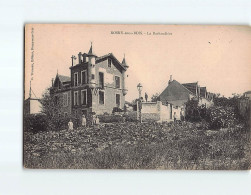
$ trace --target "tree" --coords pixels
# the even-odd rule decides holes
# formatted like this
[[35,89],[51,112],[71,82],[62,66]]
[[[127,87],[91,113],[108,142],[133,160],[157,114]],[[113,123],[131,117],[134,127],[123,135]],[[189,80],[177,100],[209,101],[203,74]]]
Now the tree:
[[214,98],[213,102],[214,100],[214,104],[215,106],[230,107],[235,107],[233,108],[237,107],[238,101],[238,100],[241,96],[241,94],[238,94],[234,93],[233,92],[232,97],[227,98],[223,96],[218,95]]
[[186,105],[186,119],[192,121],[200,121],[201,119],[200,112],[199,101],[195,98],[192,99],[186,102],[185,107]]
[[62,101],[60,97],[60,96],[55,95],[51,95],[49,91],[49,89],[47,89],[42,95],[41,103],[42,105],[42,113],[44,113],[47,117],[52,118],[56,116],[61,114]]
[[157,93],[154,93],[156,94],[153,94],[151,98],[151,102],[157,102],[159,99],[159,95],[161,94]]
[[41,99],[42,109],[42,113],[45,114],[48,125],[47,125],[49,130],[56,130],[66,125],[67,119],[62,117],[61,109],[63,105],[62,99],[61,96],[57,95],[54,95],[50,94],[50,92],[48,88],[43,94]]

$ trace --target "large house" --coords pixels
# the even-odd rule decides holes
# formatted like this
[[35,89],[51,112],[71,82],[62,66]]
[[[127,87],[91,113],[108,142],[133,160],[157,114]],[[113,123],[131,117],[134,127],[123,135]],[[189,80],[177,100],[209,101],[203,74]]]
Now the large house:
[[182,84],[175,80],[172,80],[172,76],[170,76],[170,81],[169,79],[168,85],[161,94],[160,93],[159,100],[164,104],[169,103],[175,106],[179,106],[180,107],[184,106],[187,101],[192,99],[193,98],[197,98],[195,99],[199,100],[199,105],[200,105],[204,104],[207,108],[214,104],[213,103],[213,93],[209,93],[206,88],[207,87],[200,87],[198,83],[199,82],[190,83],[186,83]]
[[[128,66],[124,57],[121,63],[112,53],[98,57],[93,51],[92,44],[88,53],[83,53],[79,52],[78,59],[74,56],[72,56],[72,65],[70,68],[70,77],[57,74],[55,80],[52,81],[52,86],[50,90],[51,95],[54,95],[62,100],[62,114],[79,116],[84,114],[93,113],[99,114],[108,113],[112,113],[113,109],[116,108],[124,109],[125,100],[125,96],[127,93],[127,89],[125,84],[126,72],[129,66]],[[79,63],[74,63],[76,59]]]

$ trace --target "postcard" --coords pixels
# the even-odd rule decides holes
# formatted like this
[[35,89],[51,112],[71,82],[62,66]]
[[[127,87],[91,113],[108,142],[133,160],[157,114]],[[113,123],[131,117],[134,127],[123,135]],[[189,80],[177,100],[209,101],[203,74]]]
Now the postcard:
[[209,25],[146,25],[92,24],[25,24],[25,46],[23,122],[23,167],[35,169],[140,169],[187,170],[249,170],[251,166],[250,128],[251,86],[251,26]]

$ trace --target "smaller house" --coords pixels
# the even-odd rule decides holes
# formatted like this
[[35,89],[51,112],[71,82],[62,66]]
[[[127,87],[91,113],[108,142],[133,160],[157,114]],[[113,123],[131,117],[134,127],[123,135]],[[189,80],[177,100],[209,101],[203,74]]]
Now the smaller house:
[[175,106],[183,107],[187,101],[193,99],[191,98],[195,98],[199,100],[199,105],[204,105],[207,107],[209,107],[213,105],[213,93],[208,92],[206,87],[202,87],[197,83],[199,82],[190,83],[186,83],[182,84],[175,80],[172,80],[172,76],[170,76],[170,81],[169,79],[168,85],[161,94],[160,93],[159,100],[164,104],[165,104],[169,103]]
[[36,98],[32,98],[30,97],[25,100],[24,101],[24,113],[25,115],[30,114],[37,114],[41,113],[42,106],[40,100],[41,99]]
[[[182,108],[177,106],[174,107],[172,104],[164,104],[160,101],[156,101],[158,102],[142,102],[141,105],[141,113],[142,121],[152,121],[165,122],[169,122],[174,121],[174,117],[175,115],[177,120],[181,120],[181,114]],[[139,110],[140,104],[141,103],[137,102],[137,118],[139,121],[140,114]]]

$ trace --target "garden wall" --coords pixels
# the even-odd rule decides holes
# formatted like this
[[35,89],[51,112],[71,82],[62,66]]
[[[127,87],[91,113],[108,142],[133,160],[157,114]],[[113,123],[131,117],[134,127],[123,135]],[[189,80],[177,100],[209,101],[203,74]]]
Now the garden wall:
[[[179,107],[172,107],[174,106],[170,104],[166,105],[163,105],[161,101],[157,101],[159,102],[142,102],[142,107],[141,111],[142,115],[142,121],[150,121],[148,120],[157,121],[165,121],[169,122],[174,120],[173,119],[174,112],[176,112],[176,116],[177,120],[180,120],[180,114],[181,108]],[[139,119],[139,104],[137,104],[137,119]]]

